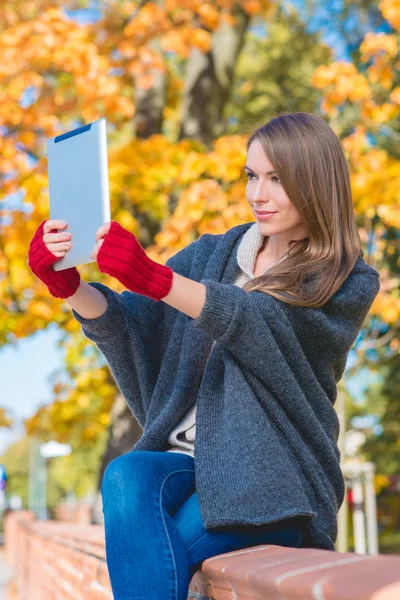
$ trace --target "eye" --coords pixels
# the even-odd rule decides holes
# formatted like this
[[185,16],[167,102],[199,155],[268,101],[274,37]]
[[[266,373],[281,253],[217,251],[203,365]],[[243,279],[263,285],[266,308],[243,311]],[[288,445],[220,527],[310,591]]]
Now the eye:
[[248,180],[252,180],[249,178],[254,177],[256,176],[252,173],[250,172],[249,172],[247,172],[246,175],[248,179]]
[[274,179],[277,183],[281,183],[278,177],[276,176],[272,176],[271,178],[272,182]]

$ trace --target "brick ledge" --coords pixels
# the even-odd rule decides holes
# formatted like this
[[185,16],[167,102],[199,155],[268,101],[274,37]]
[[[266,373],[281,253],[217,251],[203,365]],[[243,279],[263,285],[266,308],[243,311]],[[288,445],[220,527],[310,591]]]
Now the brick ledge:
[[[224,600],[400,600],[400,555],[383,555],[373,556],[314,549],[296,549],[270,545],[264,545],[227,553],[207,559],[191,580],[188,598]],[[5,526],[6,549],[20,589],[30,590],[29,600],[45,600],[56,597],[61,599],[104,600],[112,598],[111,588],[105,563],[104,530],[101,525],[81,525],[73,523],[52,521],[35,521],[32,514],[26,511],[7,515]],[[53,565],[44,564],[51,556]]]

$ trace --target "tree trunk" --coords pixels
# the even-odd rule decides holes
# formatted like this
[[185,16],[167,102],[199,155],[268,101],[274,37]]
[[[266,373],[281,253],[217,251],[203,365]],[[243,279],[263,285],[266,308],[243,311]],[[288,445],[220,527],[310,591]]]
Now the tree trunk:
[[205,54],[196,49],[192,50],[187,63],[185,89],[182,107],[181,127],[179,138],[194,138],[202,141],[209,147],[212,141],[222,133],[223,129],[222,116],[225,105],[230,95],[232,87],[234,68],[243,45],[244,39],[250,20],[249,15],[237,6],[234,15],[237,21],[235,25],[223,24],[212,34],[212,48],[210,52]]
[[114,403],[111,413],[111,424],[109,430],[109,435],[105,452],[103,456],[99,472],[97,487],[97,494],[93,508],[92,521],[95,523],[103,523],[102,504],[100,489],[104,473],[109,463],[117,457],[130,451],[142,435],[142,429],[135,417],[133,415],[122,395],[118,394]]
[[[150,72],[154,79],[153,84],[150,88],[144,89],[136,86],[135,93],[135,106],[134,125],[136,138],[146,139],[152,135],[161,133],[163,121],[163,111],[166,101],[166,74],[154,69]],[[159,39],[150,41],[148,46],[160,53],[161,50]]]

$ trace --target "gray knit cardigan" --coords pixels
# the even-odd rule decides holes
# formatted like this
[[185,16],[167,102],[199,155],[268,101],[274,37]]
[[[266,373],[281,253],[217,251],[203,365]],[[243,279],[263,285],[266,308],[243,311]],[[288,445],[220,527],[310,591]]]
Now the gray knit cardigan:
[[109,303],[106,313],[95,319],[85,319],[73,311],[86,337],[96,343],[106,360],[122,394],[143,429],[143,435],[131,450],[166,450],[168,434],[197,399],[195,458],[195,478],[201,513],[205,527],[211,529],[226,525],[245,524],[261,525],[296,516],[304,516],[306,528],[303,546],[333,550],[337,535],[337,513],[344,499],[344,480],[339,463],[340,453],[337,445],[339,424],[334,405],[337,393],[336,385],[344,371],[348,352],[354,344],[373,301],[379,290],[379,274],[360,257],[346,280],[332,298],[321,309],[288,305],[263,292],[246,292],[232,283],[237,275],[237,249],[243,235],[253,222],[231,228],[224,235],[205,234],[169,259],[166,264],[175,272],[206,285],[206,304],[196,320],[166,304],[129,291],[119,294],[99,282],[90,282],[105,295]]

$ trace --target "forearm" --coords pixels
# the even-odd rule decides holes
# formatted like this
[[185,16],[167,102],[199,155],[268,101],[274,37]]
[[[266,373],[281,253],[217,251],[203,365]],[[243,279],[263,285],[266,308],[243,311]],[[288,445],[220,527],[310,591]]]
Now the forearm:
[[72,308],[85,319],[94,319],[103,315],[106,311],[108,306],[108,302],[105,296],[97,289],[91,286],[82,280],[75,294],[66,299],[65,300],[71,308]]
[[169,294],[162,299],[164,302],[182,312],[191,318],[196,319],[200,316],[206,301],[206,287],[205,285],[182,276],[174,272],[173,277],[173,283]]

